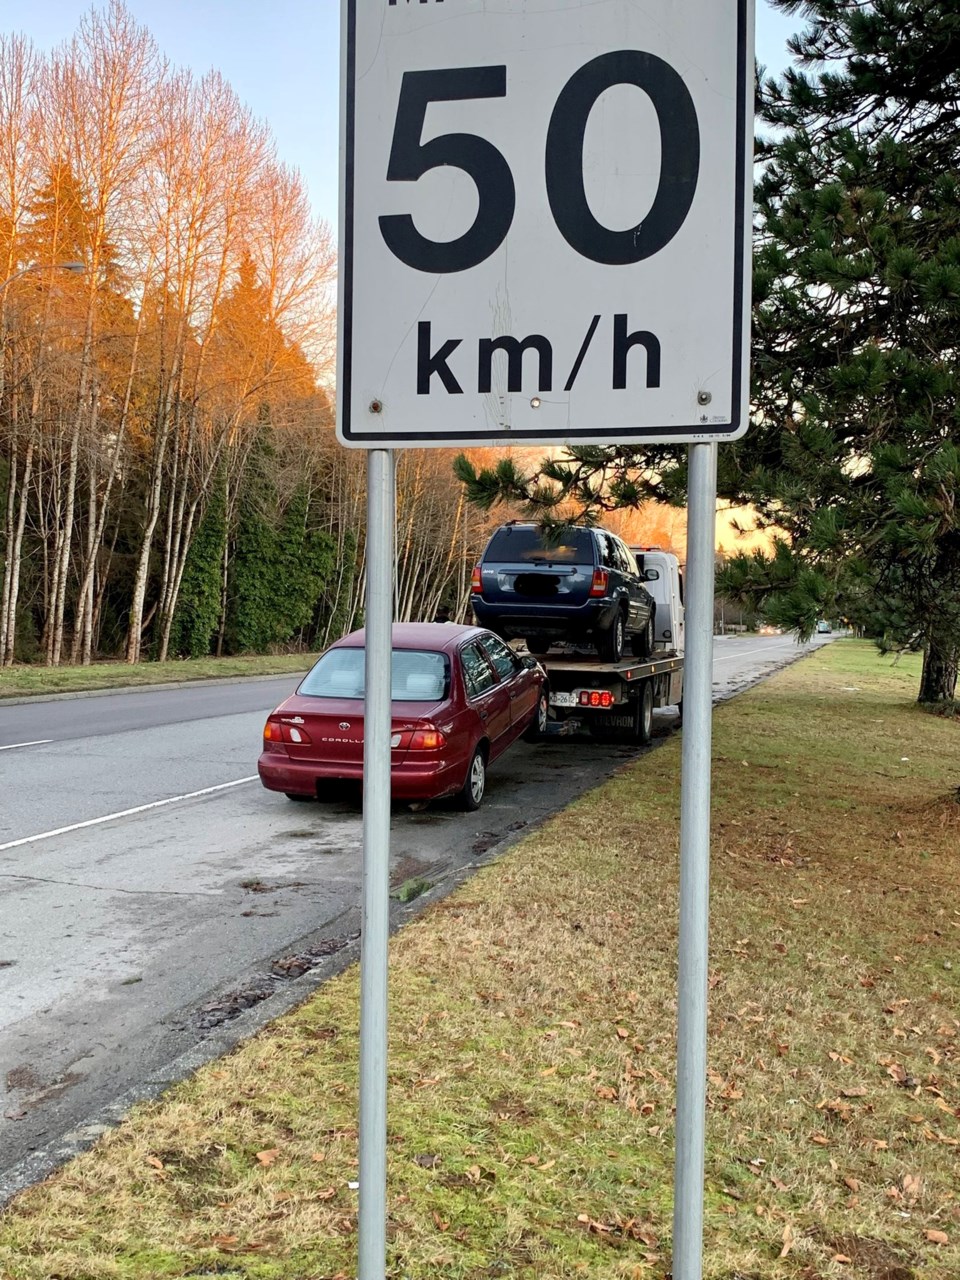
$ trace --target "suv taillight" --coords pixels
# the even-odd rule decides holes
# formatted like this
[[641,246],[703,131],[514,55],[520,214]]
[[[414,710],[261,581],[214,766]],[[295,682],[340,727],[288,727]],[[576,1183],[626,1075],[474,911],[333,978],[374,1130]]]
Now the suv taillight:
[[601,597],[607,594],[609,575],[607,569],[597,568],[593,572],[593,578],[591,587],[589,593],[591,597]]
[[482,594],[482,583],[480,566],[475,566],[472,572],[471,581],[471,594]]

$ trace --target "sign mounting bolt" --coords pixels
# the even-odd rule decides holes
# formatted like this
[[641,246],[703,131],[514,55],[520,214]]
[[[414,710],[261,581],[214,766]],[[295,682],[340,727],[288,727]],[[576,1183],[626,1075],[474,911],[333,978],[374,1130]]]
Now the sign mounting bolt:
[[712,400],[712,393],[705,390],[700,390],[697,395],[697,403],[702,406],[710,404]]
[[370,414],[380,414],[383,410],[383,405],[382,401],[378,399],[373,399],[368,406]]

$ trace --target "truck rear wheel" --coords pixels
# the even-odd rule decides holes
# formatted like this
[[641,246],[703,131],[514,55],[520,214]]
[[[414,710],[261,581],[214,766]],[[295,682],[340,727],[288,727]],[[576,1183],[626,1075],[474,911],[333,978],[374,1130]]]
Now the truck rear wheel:
[[653,681],[648,679],[644,682],[637,701],[637,714],[636,739],[642,746],[651,742],[653,726],[654,694]]

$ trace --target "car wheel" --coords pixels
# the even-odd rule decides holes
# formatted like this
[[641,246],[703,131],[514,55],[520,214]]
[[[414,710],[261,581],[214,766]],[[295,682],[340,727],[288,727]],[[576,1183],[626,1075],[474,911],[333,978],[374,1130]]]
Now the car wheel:
[[484,797],[486,781],[486,755],[482,745],[478,745],[473,753],[464,784],[457,796],[458,806],[467,812],[477,810],[480,806]]
[[537,742],[546,735],[549,710],[549,699],[546,691],[541,689],[538,700],[537,711],[530,723],[524,731],[522,736],[525,741],[532,742]]
[[651,741],[653,725],[654,695],[653,681],[648,679],[644,683],[640,694],[636,725],[636,739],[640,744],[645,745]]
[[596,636],[596,648],[601,659],[608,662],[618,662],[623,658],[625,639],[625,622],[623,612],[619,610],[613,622],[606,631],[598,632]]
[[538,656],[543,656],[547,654],[551,647],[551,643],[549,639],[541,636],[528,636],[526,639],[527,648],[529,652]]
[[631,649],[633,656],[640,658],[647,658],[652,655],[655,645],[655,622],[651,614],[643,631],[637,635],[631,637]]

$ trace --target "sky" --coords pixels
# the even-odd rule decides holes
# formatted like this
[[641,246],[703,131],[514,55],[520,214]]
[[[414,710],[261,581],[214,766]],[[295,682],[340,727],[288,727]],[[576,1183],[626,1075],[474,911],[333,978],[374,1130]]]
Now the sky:
[[[336,226],[338,197],[339,93],[339,0],[126,0],[127,9],[151,32],[163,54],[174,64],[191,67],[198,75],[214,67],[222,73],[252,112],[270,126],[282,161],[298,169],[305,180],[315,216]],[[40,49],[48,50],[71,36],[91,6],[90,0],[34,0],[33,5],[4,5],[5,10],[17,9],[16,17],[0,17],[0,31],[25,33]],[[797,19],[773,11],[766,0],[757,0],[757,57],[770,73],[781,70],[787,64],[786,41],[797,27]]]

